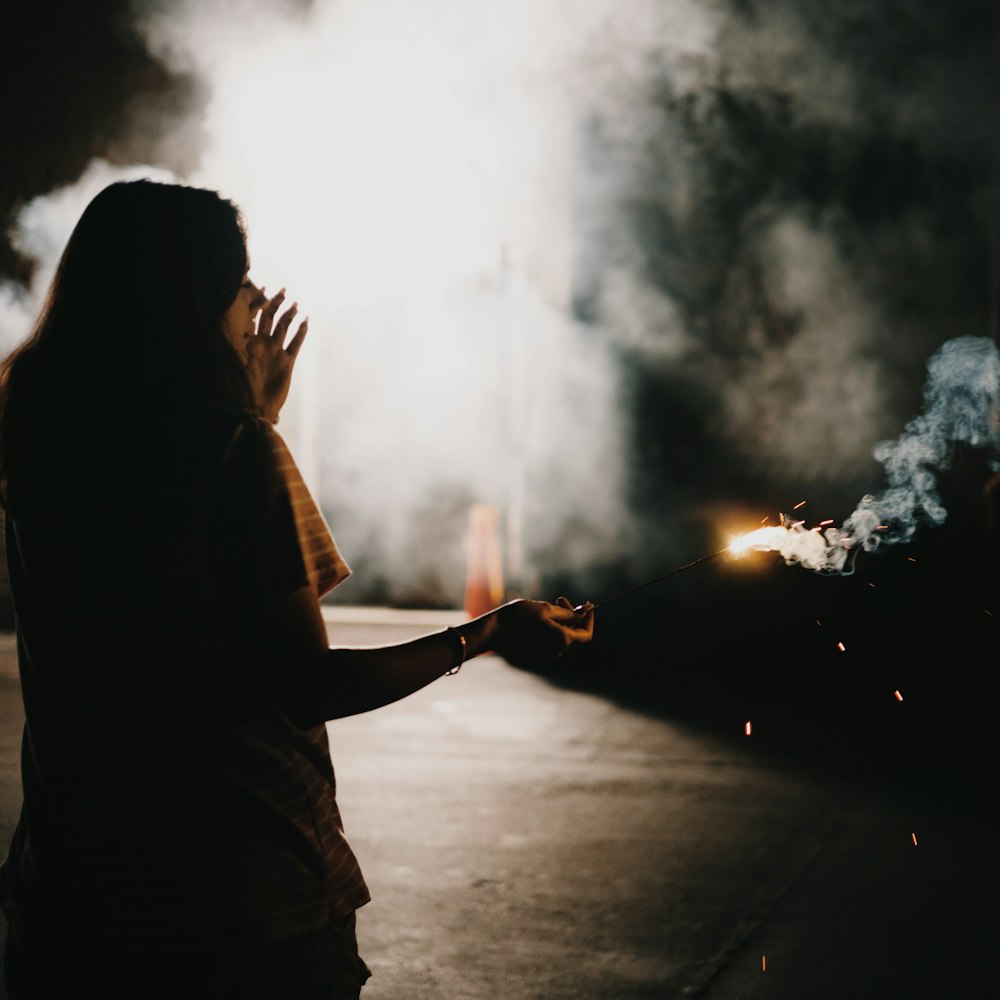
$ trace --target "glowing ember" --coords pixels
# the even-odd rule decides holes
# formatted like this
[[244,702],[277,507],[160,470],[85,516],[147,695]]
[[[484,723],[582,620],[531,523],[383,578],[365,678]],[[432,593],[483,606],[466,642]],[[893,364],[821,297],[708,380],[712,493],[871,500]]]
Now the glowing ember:
[[903,697],[898,689],[894,691],[894,695],[899,702],[903,702]]
[[766,955],[762,955],[762,971],[766,972]]
[[804,506],[807,502],[804,500],[794,505],[793,509],[797,510]]
[[752,728],[751,721],[747,721],[745,724],[745,733],[747,736],[751,735]]
[[837,647],[841,652],[845,652],[846,648],[843,642],[837,642]]
[[915,833],[912,833],[911,835],[914,846],[918,845],[917,844],[917,838]]

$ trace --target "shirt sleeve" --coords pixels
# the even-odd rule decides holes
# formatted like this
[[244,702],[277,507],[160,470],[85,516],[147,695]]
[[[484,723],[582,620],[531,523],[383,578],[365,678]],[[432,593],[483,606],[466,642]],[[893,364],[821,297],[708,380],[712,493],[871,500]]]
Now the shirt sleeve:
[[292,456],[280,435],[266,421],[248,420],[239,425],[222,460],[212,504],[212,530],[217,533],[227,591],[248,613],[266,610],[296,590],[309,585],[320,598],[351,574],[322,514],[309,491]]

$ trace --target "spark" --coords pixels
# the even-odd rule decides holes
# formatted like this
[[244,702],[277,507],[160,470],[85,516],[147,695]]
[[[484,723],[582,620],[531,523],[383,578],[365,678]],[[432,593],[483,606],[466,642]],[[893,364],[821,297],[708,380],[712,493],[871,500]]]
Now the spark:
[[745,734],[750,737],[752,730],[752,725],[750,720],[745,723]]
[[845,652],[846,648],[843,642],[837,642],[837,647],[841,652]]
[[766,972],[766,955],[762,955],[761,960],[762,968],[762,972]]
[[903,701],[903,697],[898,689],[894,691],[894,696],[896,697],[897,701],[901,702]]
[[912,841],[915,847],[916,846],[917,846],[918,841],[915,832],[911,834]]
[[804,506],[807,502],[804,500],[794,505],[793,510],[797,510]]

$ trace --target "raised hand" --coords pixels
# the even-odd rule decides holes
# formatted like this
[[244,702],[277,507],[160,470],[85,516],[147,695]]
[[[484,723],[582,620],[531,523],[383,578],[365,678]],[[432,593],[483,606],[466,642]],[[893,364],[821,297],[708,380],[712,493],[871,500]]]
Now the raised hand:
[[294,365],[308,330],[308,317],[301,321],[286,347],[285,340],[298,311],[298,303],[293,303],[281,312],[285,299],[285,288],[264,303],[257,318],[256,333],[248,336],[246,342],[247,373],[256,404],[264,418],[274,423],[288,395]]

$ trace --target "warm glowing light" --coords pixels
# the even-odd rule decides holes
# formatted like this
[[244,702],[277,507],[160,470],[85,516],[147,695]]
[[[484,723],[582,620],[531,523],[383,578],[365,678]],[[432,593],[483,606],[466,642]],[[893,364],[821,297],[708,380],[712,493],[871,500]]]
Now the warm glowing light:
[[845,652],[846,648],[843,642],[837,642],[837,647],[841,652]]
[[745,724],[745,733],[747,736],[751,735],[752,727],[751,721],[747,721]]
[[912,833],[911,832],[912,841],[915,847],[917,844],[917,837],[915,833],[916,832]]
[[869,588],[873,589],[877,588],[874,582],[869,582],[868,585]]
[[788,533],[787,528],[776,526],[768,526],[744,534],[731,539],[729,547],[731,552],[738,555],[750,551],[774,551],[779,549]]
[[847,561],[851,540],[837,527],[822,527],[806,528],[804,521],[787,520],[783,514],[779,525],[770,525],[730,538],[728,548],[731,553],[738,556],[750,551],[769,551],[779,553],[788,564],[799,564],[809,569],[825,572],[840,572]]
[[766,972],[766,955],[762,955],[762,961],[761,959],[762,967],[762,971]]
[[833,524],[833,519],[826,519],[821,521],[819,526],[824,527]]
[[796,504],[793,508],[794,510],[798,510],[799,509],[806,504],[806,503],[805,499]]
[[903,697],[898,689],[894,691],[894,694],[896,698],[899,702],[903,702]]

